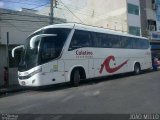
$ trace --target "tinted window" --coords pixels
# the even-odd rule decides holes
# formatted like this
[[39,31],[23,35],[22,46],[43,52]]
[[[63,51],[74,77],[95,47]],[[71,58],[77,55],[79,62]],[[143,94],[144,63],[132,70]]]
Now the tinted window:
[[108,42],[109,40],[108,44],[109,43],[111,48],[121,48],[121,41],[122,37],[117,35],[112,35],[108,34]]
[[63,47],[63,41],[59,39],[59,40],[55,37],[48,36],[50,37],[46,37],[42,38],[41,42],[40,53],[40,63],[44,63],[52,60],[58,57],[59,57],[60,54]]
[[87,47],[92,47],[92,43],[91,39],[92,41],[91,37],[90,32],[86,31],[76,30],[75,31],[70,44],[69,50],[73,50],[78,48]]
[[149,41],[144,39],[143,41],[144,43],[143,42],[144,46],[144,49],[148,49],[149,47]]
[[99,35],[103,33],[99,33],[91,32],[92,37],[93,39],[92,38],[93,42],[93,47],[101,47],[101,39],[100,41],[101,37],[101,36]]
[[128,37],[122,37],[121,47],[124,48],[128,49],[132,49],[133,47],[133,42],[132,38]]
[[106,48],[110,48],[111,47],[109,43],[108,35],[106,34],[100,33],[96,33],[96,38],[98,42],[98,43],[97,47]]
[[56,55],[56,47],[55,43],[57,42],[53,42],[54,38],[55,37],[46,37],[44,38],[43,38],[42,42],[41,51],[42,55],[41,53],[41,59],[44,63],[45,62],[49,61],[59,56]]
[[107,34],[101,33],[96,33],[96,37],[93,38],[97,40],[95,41],[98,41],[96,45],[98,45],[95,47],[108,48],[121,48],[121,38],[123,37],[116,35]]
[[144,39],[134,38],[133,39],[133,48],[136,49],[148,49],[149,47],[149,41]]
[[[72,49],[76,48],[85,47],[88,45],[91,47],[106,48],[115,48],[132,49],[147,49],[149,48],[149,44],[148,40],[144,39],[130,37],[117,35],[101,33],[82,31],[76,31],[72,39],[72,42],[70,46],[70,50],[72,47]],[[91,38],[92,35],[92,40]]]
[[59,57],[65,42],[69,34],[70,30],[71,29],[48,29],[43,32],[46,34],[55,34],[55,36],[47,36],[42,38],[41,41],[40,48],[39,63],[41,64],[52,60]]

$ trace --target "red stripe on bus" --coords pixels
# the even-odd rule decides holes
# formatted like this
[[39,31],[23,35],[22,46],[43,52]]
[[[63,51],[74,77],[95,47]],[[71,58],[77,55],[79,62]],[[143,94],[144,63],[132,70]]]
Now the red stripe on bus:
[[129,60],[124,61],[123,63],[113,68],[110,67],[110,64],[109,64],[111,60],[114,61],[115,61],[115,57],[113,56],[111,56],[107,57],[103,63],[99,72],[101,75],[104,68],[105,66],[106,71],[109,73],[113,73],[117,71],[122,68],[125,64],[127,64]]

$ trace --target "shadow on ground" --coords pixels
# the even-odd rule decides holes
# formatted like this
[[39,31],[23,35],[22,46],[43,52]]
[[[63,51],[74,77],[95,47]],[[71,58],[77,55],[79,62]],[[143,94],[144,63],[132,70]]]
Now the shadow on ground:
[[[11,92],[7,92],[4,94],[0,95],[0,98],[5,97],[12,96],[16,94],[23,94],[25,92],[30,92],[34,91],[41,92],[49,92],[63,90],[71,88],[76,88],[74,87],[69,83],[61,83],[63,84],[58,84],[45,86],[41,87],[27,87],[25,90],[21,91]],[[83,80],[81,82],[79,86],[79,87],[84,86],[93,85],[104,82],[115,80],[119,79],[120,80],[124,80],[121,78],[125,78],[128,77],[133,76],[133,73],[124,73],[126,74],[121,74],[110,76],[98,78]],[[140,75],[148,73],[155,72],[157,71],[148,70],[147,71],[143,71],[143,73],[141,74]]]
[[[126,74],[121,74],[115,75],[104,77],[91,79],[83,80],[81,81],[79,86],[78,87],[90,85],[94,85],[99,83],[108,81],[115,80],[128,77],[133,76],[135,75],[132,73],[124,73]],[[58,84],[46,86],[34,88],[31,89],[35,91],[46,92],[55,91],[62,90],[70,88],[75,88],[69,83],[64,83],[62,84]],[[142,71],[144,72],[140,74],[140,75],[148,73],[154,72],[156,71],[149,70],[145,70],[147,71]]]

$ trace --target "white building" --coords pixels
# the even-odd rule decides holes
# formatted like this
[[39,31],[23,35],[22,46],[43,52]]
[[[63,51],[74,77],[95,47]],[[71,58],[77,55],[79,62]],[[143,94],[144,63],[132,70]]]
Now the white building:
[[160,0],[140,0],[141,12],[141,19],[142,23],[141,21],[142,27],[142,34],[144,37],[148,37],[150,40],[152,51],[158,51],[156,52],[160,53]]
[[151,40],[158,40],[160,43],[160,0],[152,0],[150,1],[146,1],[146,10],[147,18],[146,16],[148,30],[149,32],[149,34],[151,38]]
[[[16,46],[24,43],[29,34],[38,29],[49,24],[49,17],[45,17],[47,16],[33,14],[29,12],[29,13],[25,11],[26,12],[20,11],[22,12],[17,11],[2,9],[0,9],[0,88],[3,84],[3,74],[4,66],[7,66],[7,56],[6,52],[7,36],[7,32],[9,32],[9,62],[10,66],[9,73],[9,81],[10,85],[16,84],[18,83],[17,76],[17,70],[18,58],[14,59],[11,56],[11,52],[12,48]],[[65,22],[65,20],[63,19],[59,19],[55,18],[54,21],[54,23],[58,23]]]
[[[126,32],[137,35],[141,35],[141,30],[140,11],[140,5],[139,0],[91,0],[57,0],[58,4],[57,7],[54,8],[54,17],[63,18],[64,18],[68,21],[66,22],[76,22],[90,25],[102,27],[112,29],[121,31]],[[50,6],[47,7],[39,11],[38,14],[47,15],[49,15],[50,11]]]

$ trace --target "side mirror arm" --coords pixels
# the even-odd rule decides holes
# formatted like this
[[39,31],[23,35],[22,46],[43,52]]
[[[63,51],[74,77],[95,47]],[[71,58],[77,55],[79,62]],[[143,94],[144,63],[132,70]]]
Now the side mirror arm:
[[15,54],[14,56],[15,53],[15,50],[22,48],[24,48],[24,45],[19,45],[21,46],[18,46],[12,49],[12,56],[14,59]]

